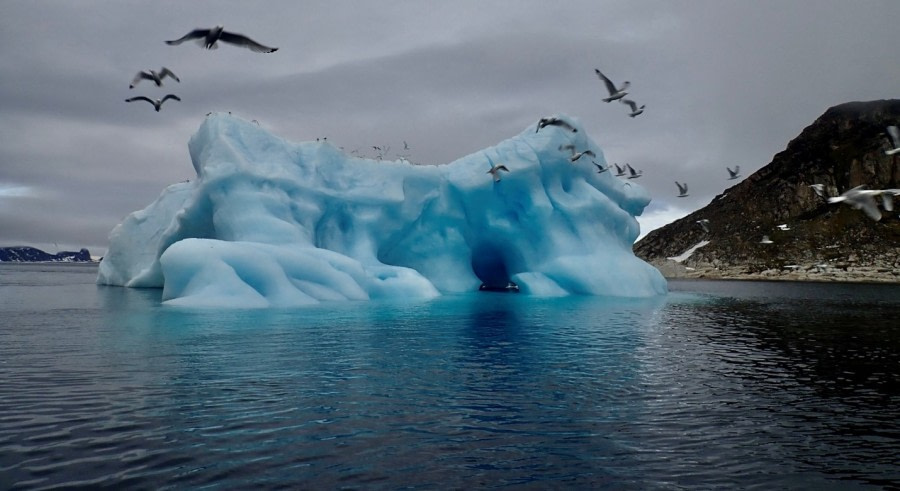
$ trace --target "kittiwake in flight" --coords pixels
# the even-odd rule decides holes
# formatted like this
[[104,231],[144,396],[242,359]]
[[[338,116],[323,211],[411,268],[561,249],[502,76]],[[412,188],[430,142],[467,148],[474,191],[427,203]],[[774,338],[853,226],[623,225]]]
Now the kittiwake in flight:
[[168,94],[160,99],[151,99],[145,96],[138,96],[130,98],[125,100],[125,102],[131,102],[141,100],[149,102],[154,106],[156,112],[159,112],[163,103],[170,99],[181,101],[179,97],[173,94]]
[[218,48],[218,41],[222,41],[233,45],[245,47],[253,51],[263,53],[270,53],[278,50],[278,48],[274,48],[263,45],[241,34],[225,31],[223,25],[219,25],[209,29],[195,29],[178,39],[174,40],[164,41],[170,45],[178,45],[186,41],[196,39],[201,46],[210,50]]
[[176,80],[176,82],[180,82],[180,80],[171,70],[166,67],[162,67],[159,72],[152,70],[141,71],[137,73],[130,85],[129,88],[132,89],[142,80],[153,80],[157,87],[162,86],[162,80],[167,76]]
[[606,103],[621,99],[627,94],[626,90],[630,85],[630,81],[625,81],[620,88],[616,88],[612,81],[597,69],[594,70],[596,74],[604,83],[610,95],[609,97],[602,100]]

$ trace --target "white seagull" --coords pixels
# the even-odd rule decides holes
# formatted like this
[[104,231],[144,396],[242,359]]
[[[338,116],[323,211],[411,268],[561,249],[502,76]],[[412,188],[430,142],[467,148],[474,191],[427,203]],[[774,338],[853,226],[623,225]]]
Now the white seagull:
[[639,108],[635,102],[624,98],[619,101],[630,106],[632,112],[628,115],[633,118],[643,113],[645,105],[641,105]]
[[739,165],[736,165],[734,170],[733,171],[728,167],[726,167],[730,177],[729,176],[728,180],[732,180],[736,179],[740,177],[740,169]]
[[886,150],[885,153],[887,155],[892,155],[900,153],[900,131],[897,126],[890,125],[886,129],[887,133],[889,136],[889,142],[892,147],[890,150]]
[[856,209],[864,211],[869,217],[876,221],[880,220],[882,215],[875,200],[875,196],[882,196],[882,200],[886,211],[893,211],[893,200],[890,192],[886,192],[883,190],[868,190],[864,189],[864,185],[860,185],[849,190],[836,197],[827,198],[830,204],[844,202]]
[[491,169],[486,172],[493,176],[494,182],[499,182],[501,179],[498,171],[504,171],[509,172],[509,169],[505,165],[501,164],[494,166],[493,164]]
[[559,118],[553,117],[548,118],[541,118],[538,123],[536,130],[536,133],[541,129],[547,126],[559,126],[567,129],[573,132],[577,132],[577,129],[569,123]]
[[168,94],[160,99],[151,99],[145,96],[138,96],[130,98],[125,100],[125,102],[131,102],[141,100],[149,102],[154,106],[156,112],[159,112],[163,103],[167,100],[171,99],[181,101],[179,97],[173,94]]
[[825,190],[825,186],[822,184],[818,183],[816,184],[812,184],[808,186],[812,188],[818,196],[824,199],[827,198]]
[[613,163],[616,169],[616,176],[624,176],[626,172],[626,168],[620,167],[617,163]]
[[688,195],[688,187],[687,183],[683,184],[682,184],[677,181],[675,181],[675,183],[679,189],[679,193],[677,197],[681,198],[682,197],[687,197]]
[[223,25],[219,25],[209,29],[195,29],[177,40],[164,41],[169,45],[178,45],[188,40],[196,39],[201,46],[210,50],[218,48],[218,40],[235,45],[245,47],[255,52],[266,53],[270,53],[278,50],[278,48],[274,48],[263,45],[241,34],[225,31]]
[[171,70],[166,67],[162,67],[159,72],[153,70],[141,71],[137,73],[130,85],[129,88],[132,89],[142,80],[153,80],[157,87],[162,86],[162,80],[167,76],[168,76],[176,80],[176,82],[180,82],[180,80]]
[[602,99],[606,103],[623,98],[627,94],[626,90],[630,85],[630,81],[625,81],[620,88],[616,88],[612,81],[604,75],[597,69],[594,70],[596,74],[604,83],[610,95],[610,97]]
[[570,162],[575,162],[579,159],[584,155],[588,155],[592,157],[597,157],[593,151],[589,150],[578,152],[575,150],[575,146],[571,144],[567,144],[565,145],[560,145],[558,150],[568,150],[571,152],[571,156],[569,158]]
[[792,229],[786,224],[780,224],[775,227],[782,231],[788,231]]
[[626,163],[626,167],[630,174],[627,179],[635,179],[641,177],[642,173],[642,171],[637,171],[633,168],[629,165],[631,164]]
[[704,232],[709,233],[710,229],[709,228],[709,220],[707,219],[700,219],[702,220],[697,220],[696,223],[700,225]]

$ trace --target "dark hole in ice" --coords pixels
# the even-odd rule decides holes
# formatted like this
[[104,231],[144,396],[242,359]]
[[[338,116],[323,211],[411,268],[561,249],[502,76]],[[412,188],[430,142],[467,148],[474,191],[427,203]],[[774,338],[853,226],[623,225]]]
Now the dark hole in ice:
[[505,291],[518,292],[518,286],[511,281],[507,266],[506,261],[501,248],[492,244],[485,244],[474,249],[471,263],[474,274],[483,282],[478,290],[485,291]]

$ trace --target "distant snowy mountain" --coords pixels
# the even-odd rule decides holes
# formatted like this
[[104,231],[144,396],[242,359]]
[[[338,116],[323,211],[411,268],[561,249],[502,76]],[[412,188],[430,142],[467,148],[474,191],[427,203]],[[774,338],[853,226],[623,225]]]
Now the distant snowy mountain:
[[34,247],[20,246],[15,247],[0,247],[0,262],[88,262],[92,261],[89,251],[83,247],[79,252],[68,251],[64,251],[54,254],[50,254]]

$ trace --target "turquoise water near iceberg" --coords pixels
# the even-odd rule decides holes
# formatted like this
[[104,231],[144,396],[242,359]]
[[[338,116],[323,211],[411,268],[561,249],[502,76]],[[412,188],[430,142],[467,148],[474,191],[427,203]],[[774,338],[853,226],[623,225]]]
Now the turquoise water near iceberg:
[[900,405],[900,322],[900,286],[737,282],[671,282],[668,297],[641,301],[587,297],[544,299],[512,294],[478,293],[412,302],[342,302],[289,310],[189,310],[161,306],[159,291],[95,286],[96,265],[2,264],[0,278],[0,488],[98,487],[137,488],[520,488],[795,488],[844,489],[900,486]]

